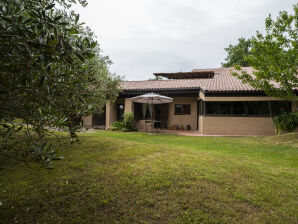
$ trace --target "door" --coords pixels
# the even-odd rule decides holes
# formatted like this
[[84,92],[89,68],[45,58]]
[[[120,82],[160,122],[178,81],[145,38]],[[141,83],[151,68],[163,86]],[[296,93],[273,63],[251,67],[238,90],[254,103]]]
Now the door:
[[162,124],[162,128],[166,129],[167,128],[168,114],[168,108],[169,104],[162,104],[160,105],[161,107],[160,116],[160,120]]
[[161,120],[162,105],[161,104],[157,104],[155,105],[154,114],[154,119],[157,121],[161,121]]

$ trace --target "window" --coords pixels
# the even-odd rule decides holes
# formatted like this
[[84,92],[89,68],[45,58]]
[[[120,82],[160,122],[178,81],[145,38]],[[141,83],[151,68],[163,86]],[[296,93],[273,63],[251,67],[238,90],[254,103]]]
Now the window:
[[291,108],[291,103],[287,101],[244,101],[238,102],[205,102],[206,114],[207,115],[231,116],[261,116],[265,117],[274,116],[278,115],[284,112],[290,112]]
[[260,111],[260,115],[266,116],[270,116],[270,111],[269,102],[267,101],[262,101],[264,102],[259,102]]
[[210,102],[206,102],[206,114],[210,115],[214,114],[218,114],[217,110],[218,106],[218,103],[214,102],[216,103]]
[[290,112],[291,110],[291,103],[287,101],[271,101],[270,103],[270,107],[272,115],[275,116],[276,116],[282,113],[286,112]]
[[191,105],[189,104],[175,104],[175,115],[190,115],[191,113]]
[[234,102],[233,105],[233,114],[236,115],[245,115],[244,103],[242,102]]
[[261,115],[260,112],[260,102],[247,102],[248,111],[248,115]]
[[223,102],[225,103],[220,103],[219,106],[219,114],[224,114],[222,115],[231,114],[231,105],[233,105],[229,102]]

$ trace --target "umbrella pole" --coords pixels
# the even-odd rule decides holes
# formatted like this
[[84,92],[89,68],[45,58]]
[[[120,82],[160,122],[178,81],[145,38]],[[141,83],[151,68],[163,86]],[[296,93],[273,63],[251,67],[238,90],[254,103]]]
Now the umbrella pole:
[[152,104],[151,109],[151,123],[152,133],[154,128],[153,117],[153,99],[152,97],[152,101],[151,104],[152,102],[151,106]]

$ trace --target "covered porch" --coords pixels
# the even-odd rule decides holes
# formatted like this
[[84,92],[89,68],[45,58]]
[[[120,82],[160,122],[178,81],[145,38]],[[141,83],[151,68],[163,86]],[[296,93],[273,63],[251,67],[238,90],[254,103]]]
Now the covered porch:
[[[160,131],[164,130],[189,131],[198,131],[198,116],[197,112],[198,102],[197,96],[178,96],[173,98],[173,102],[165,104],[157,104],[153,105],[147,104],[135,103],[130,100],[130,97],[123,98],[119,98],[115,103],[107,102],[106,107],[106,129],[115,121],[123,120],[123,114],[130,112],[134,114],[136,125],[139,131],[149,131],[153,129],[157,129]],[[152,111],[153,123],[151,121],[151,115],[150,111]]]

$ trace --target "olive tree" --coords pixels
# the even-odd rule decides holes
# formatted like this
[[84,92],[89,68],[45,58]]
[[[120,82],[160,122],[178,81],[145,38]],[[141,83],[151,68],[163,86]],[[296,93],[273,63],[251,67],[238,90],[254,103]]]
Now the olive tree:
[[[1,137],[0,152],[4,154],[13,149],[17,156],[24,156],[33,155],[36,160],[48,160],[55,154],[47,135],[56,133],[52,130],[60,129],[69,131],[72,141],[77,137],[75,133],[82,126],[81,117],[88,114],[101,111],[107,98],[115,99],[119,90],[119,77],[109,73],[110,59],[101,55],[100,48],[95,36],[90,29],[80,22],[79,15],[72,10],[71,6],[76,3],[76,0],[2,0],[0,4],[0,114],[0,133]],[[11,146],[11,142],[20,142],[16,136],[18,132],[25,133],[27,145],[22,144],[22,147]],[[82,0],[78,2],[85,7],[86,1]]]

